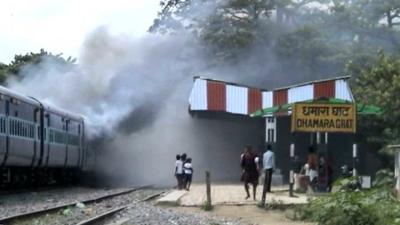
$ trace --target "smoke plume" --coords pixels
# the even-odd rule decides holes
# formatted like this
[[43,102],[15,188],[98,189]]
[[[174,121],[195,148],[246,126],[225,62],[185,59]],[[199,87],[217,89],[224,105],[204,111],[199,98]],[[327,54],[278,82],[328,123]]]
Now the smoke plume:
[[[22,80],[8,80],[8,86],[12,89],[40,99],[47,103],[84,115],[89,132],[89,140],[95,140],[90,147],[98,154],[96,168],[102,181],[121,183],[169,185],[174,184],[173,171],[175,154],[186,153],[193,158],[196,180],[201,179],[203,170],[210,170],[215,177],[232,181],[232,177],[224,177],[241,172],[237,161],[244,143],[253,143],[257,140],[263,140],[259,121],[244,118],[240,120],[227,120],[192,118],[188,111],[188,101],[193,77],[198,75],[265,88],[271,88],[331,75],[331,74],[289,76],[297,72],[288,67],[276,69],[281,63],[279,57],[274,53],[273,44],[253,47],[244,52],[240,62],[236,64],[216,64],[194,34],[183,29],[177,33],[168,35],[148,34],[140,38],[134,38],[127,34],[111,35],[105,26],[92,31],[83,44],[77,65],[59,65],[50,58],[46,58],[38,65],[28,65],[21,71]],[[202,8],[195,12],[206,14],[212,12],[214,6],[207,4],[207,8]]]

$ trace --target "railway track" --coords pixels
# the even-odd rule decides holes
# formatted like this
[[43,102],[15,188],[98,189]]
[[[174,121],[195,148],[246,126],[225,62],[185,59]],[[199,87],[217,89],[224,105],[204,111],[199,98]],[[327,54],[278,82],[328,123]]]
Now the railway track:
[[[51,215],[59,215],[60,210],[76,207],[77,203],[76,201],[71,202],[47,208],[48,209],[35,210],[23,213],[13,215],[0,218],[0,225],[7,224],[24,224],[24,220],[28,224],[35,219]],[[86,206],[93,205],[94,210],[96,206],[101,204],[101,203],[105,202],[114,198],[121,198],[126,195],[128,195],[140,190],[144,190],[150,186],[141,186],[143,187],[132,188],[125,190],[103,195],[98,197],[92,198],[79,202],[81,205]],[[100,219],[96,217],[104,218],[113,213],[109,212],[113,210],[109,210],[105,213],[101,213],[102,215],[96,213],[96,215],[88,219],[81,221],[83,225],[84,224],[93,224],[89,221],[95,221]],[[114,209],[116,213],[117,212],[124,209],[124,206],[128,207],[128,204],[125,205]],[[110,205],[106,205],[106,207],[113,207]],[[44,222],[41,224],[46,224],[49,222]],[[106,204],[112,204],[110,203],[103,203]]]
[[88,219],[80,222],[75,225],[87,225],[98,224],[102,221],[106,220],[108,218],[113,216],[114,214],[126,209],[135,204],[142,202],[148,201],[153,199],[159,196],[165,192],[163,191],[160,192],[149,196],[148,196],[143,199],[137,201],[133,203],[128,204],[120,207],[115,208],[101,214]]

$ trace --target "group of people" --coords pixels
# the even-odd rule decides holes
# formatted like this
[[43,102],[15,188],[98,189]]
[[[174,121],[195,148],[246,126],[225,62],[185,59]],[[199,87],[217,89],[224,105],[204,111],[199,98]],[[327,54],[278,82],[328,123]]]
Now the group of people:
[[176,157],[175,167],[174,174],[177,180],[177,186],[179,190],[180,190],[184,189],[189,190],[191,185],[193,172],[192,161],[192,159],[187,157],[186,153],[180,154],[182,155],[177,154]]
[[250,198],[249,184],[252,184],[253,188],[253,199],[256,200],[256,190],[258,183],[260,172],[263,172],[265,175],[263,190],[262,197],[263,202],[265,202],[265,198],[266,192],[271,192],[271,188],[272,174],[275,169],[275,156],[272,150],[272,146],[268,145],[266,150],[262,157],[262,162],[259,158],[253,151],[251,146],[246,146],[244,152],[241,156],[241,169],[242,167],[241,181],[244,182],[244,185],[246,193],[246,199]]
[[299,165],[294,169],[296,169],[295,173],[298,172],[299,186],[298,188],[303,191],[305,191],[310,187],[312,191],[316,191],[318,189],[327,191],[331,191],[332,181],[332,176],[333,172],[332,168],[323,155],[318,156],[316,152],[316,148],[314,146],[310,146],[307,158],[307,162],[302,166],[298,166],[302,163],[298,160],[298,157],[295,157],[295,161]]

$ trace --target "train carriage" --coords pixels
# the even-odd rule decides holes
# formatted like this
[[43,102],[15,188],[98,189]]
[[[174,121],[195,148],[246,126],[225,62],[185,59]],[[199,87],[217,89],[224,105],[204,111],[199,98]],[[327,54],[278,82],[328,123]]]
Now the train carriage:
[[86,155],[84,127],[84,119],[80,116],[41,102],[33,98],[25,96],[0,86],[0,182],[0,186],[15,185],[22,185],[36,183],[49,183],[62,180],[66,178],[69,180],[76,175],[85,166],[86,160]]

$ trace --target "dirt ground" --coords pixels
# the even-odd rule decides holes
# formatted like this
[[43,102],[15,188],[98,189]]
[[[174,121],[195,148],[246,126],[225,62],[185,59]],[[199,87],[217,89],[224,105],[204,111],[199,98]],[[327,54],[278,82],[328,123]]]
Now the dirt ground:
[[254,205],[232,206],[222,206],[215,206],[213,210],[209,212],[205,212],[205,211],[197,207],[174,207],[173,209],[181,212],[188,213],[199,213],[210,214],[214,216],[226,218],[239,219],[243,222],[248,224],[267,225],[314,225],[316,224],[296,221],[292,221],[285,216],[291,211],[269,210],[269,211],[261,209]]

